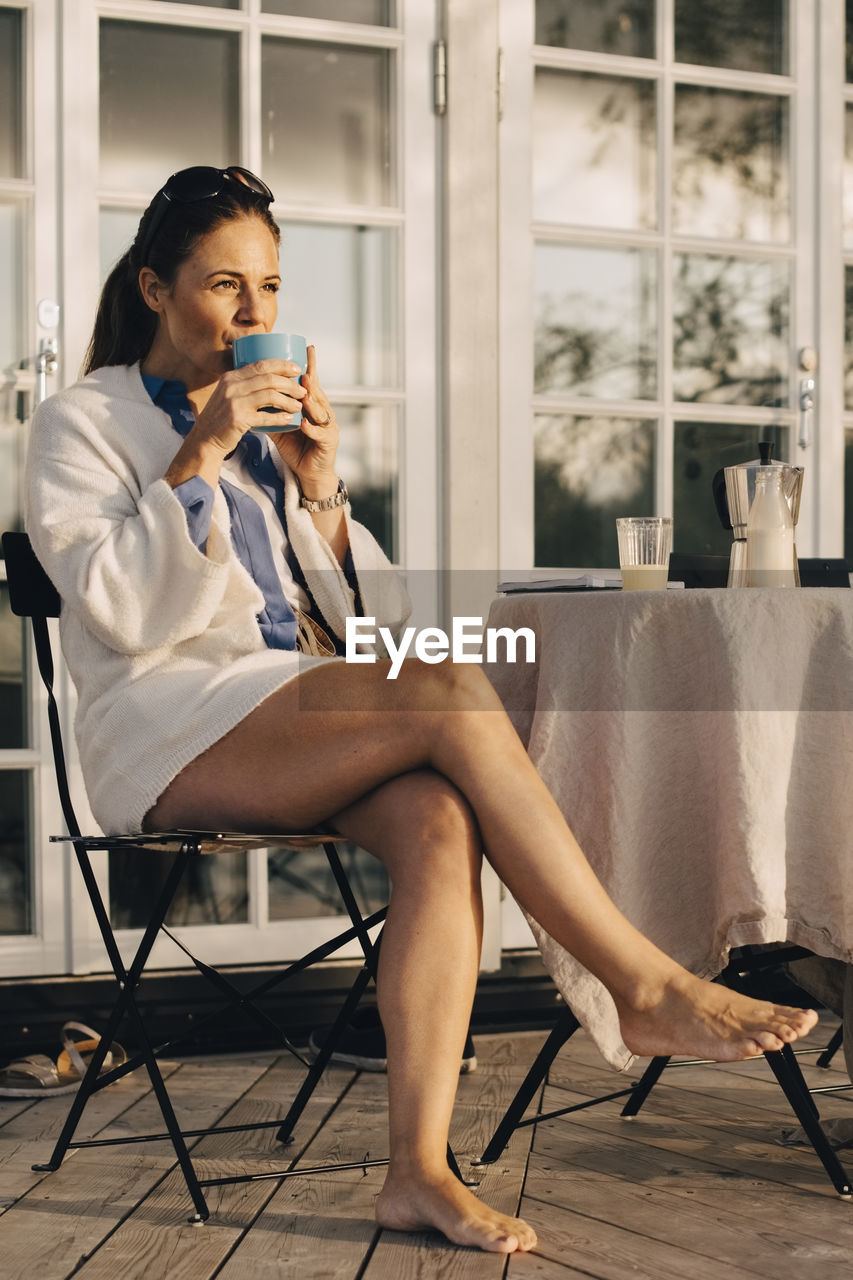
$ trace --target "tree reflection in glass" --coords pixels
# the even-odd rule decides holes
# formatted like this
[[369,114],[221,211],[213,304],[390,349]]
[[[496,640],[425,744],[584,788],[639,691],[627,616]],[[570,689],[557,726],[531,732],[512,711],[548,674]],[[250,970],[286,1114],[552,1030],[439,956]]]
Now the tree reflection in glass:
[[845,107],[845,141],[842,177],[843,242],[845,250],[853,250],[853,104],[848,103]]
[[536,220],[590,226],[648,229],[656,226],[656,138],[655,86],[652,81],[539,68],[536,73],[532,132],[533,164],[533,213]]
[[694,0],[675,0],[675,59],[680,62],[762,73],[786,74],[788,64],[788,0],[751,0],[745,5],[742,0],[714,0],[714,4],[701,4]]
[[32,880],[27,835],[30,824],[30,777],[24,770],[1,770],[0,775],[0,935],[16,935],[32,933]]
[[761,261],[713,255],[675,254],[673,268],[673,392],[675,400],[727,404],[785,406],[788,402],[787,374],[789,359],[789,265],[785,262]]
[[656,397],[657,327],[657,255],[656,251],[539,243],[536,247],[534,274],[534,313],[535,391],[540,394],[567,392],[610,399],[647,399]]
[[688,85],[676,86],[672,208],[675,232],[728,239],[786,243],[790,236],[790,190],[788,156],[788,101],[777,96]]
[[655,57],[655,0],[599,0],[592,4],[579,3],[575,0],[536,0],[535,44],[649,58]]
[[780,461],[789,457],[790,432],[788,427],[737,423],[676,421],[674,425],[674,495],[673,517],[678,552],[685,554],[729,556],[731,549],[732,533],[723,529],[712,496],[712,479],[720,468],[753,460],[759,457],[758,441],[772,440],[775,446],[773,456]]
[[537,415],[535,422],[535,562],[537,566],[613,567],[618,565],[615,520],[621,515],[653,514],[656,423],[653,419],[637,419],[599,415]]
[[853,266],[849,265],[845,267],[845,327],[844,350],[844,405],[847,410],[853,409]]

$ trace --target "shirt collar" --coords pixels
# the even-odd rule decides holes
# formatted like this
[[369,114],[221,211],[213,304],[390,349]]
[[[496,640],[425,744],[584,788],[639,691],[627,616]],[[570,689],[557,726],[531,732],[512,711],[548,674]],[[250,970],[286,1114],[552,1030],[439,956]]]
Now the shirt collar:
[[185,386],[181,381],[162,378],[155,375],[142,373],[141,377],[146,390],[154,403],[168,414],[174,427],[182,436],[186,436],[195,422],[195,416],[188,400]]

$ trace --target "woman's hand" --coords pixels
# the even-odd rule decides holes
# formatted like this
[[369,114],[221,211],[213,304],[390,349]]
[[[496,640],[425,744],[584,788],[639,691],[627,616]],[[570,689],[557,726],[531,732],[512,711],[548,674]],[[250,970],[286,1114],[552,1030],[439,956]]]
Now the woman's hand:
[[315,348],[310,345],[307,349],[307,369],[301,380],[304,396],[301,404],[303,416],[301,429],[271,434],[270,439],[276,446],[281,456],[298,478],[302,494],[308,499],[321,499],[332,495],[337,491],[338,479],[334,468],[339,439],[338,428],[333,411],[317,377]]
[[298,411],[308,392],[296,381],[300,371],[298,364],[286,360],[268,359],[225,372],[217,382],[208,398],[201,404],[189,397],[196,412],[196,420],[166,474],[165,479],[174,488],[192,475],[200,475],[215,489],[224,459],[236,448],[245,433],[254,427],[270,428],[271,416],[263,411],[267,405],[277,408],[290,418]]
[[287,417],[292,417],[299,409],[306,392],[298,383],[299,366],[291,361],[276,359],[266,359],[228,372],[220,378],[208,400],[197,416],[193,432],[197,438],[216,445],[223,450],[223,456],[231,453],[247,430],[257,427],[270,428],[272,417],[263,411],[267,406],[282,410]]

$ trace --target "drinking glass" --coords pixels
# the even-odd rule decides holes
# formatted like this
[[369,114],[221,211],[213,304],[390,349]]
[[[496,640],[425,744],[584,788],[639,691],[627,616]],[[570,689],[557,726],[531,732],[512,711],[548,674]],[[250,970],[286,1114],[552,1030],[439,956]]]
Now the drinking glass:
[[616,520],[622,584],[624,590],[661,590],[666,588],[670,555],[672,547],[672,534],[673,522],[671,517],[625,517]]

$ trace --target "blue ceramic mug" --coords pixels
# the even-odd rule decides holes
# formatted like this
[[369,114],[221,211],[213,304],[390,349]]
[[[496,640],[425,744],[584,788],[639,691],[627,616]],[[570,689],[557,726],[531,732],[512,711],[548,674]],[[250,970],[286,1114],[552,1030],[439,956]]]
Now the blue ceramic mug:
[[[234,367],[238,368],[265,359],[279,359],[299,364],[300,377],[307,369],[307,348],[305,336],[296,334],[272,332],[245,335],[235,339],[232,346]],[[257,427],[253,430],[270,432],[298,430],[303,418],[300,410],[283,425],[271,425],[267,427]],[[260,411],[273,415],[285,414],[284,410],[269,406]]]

